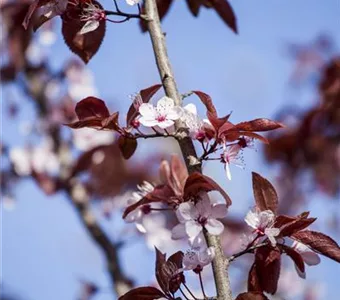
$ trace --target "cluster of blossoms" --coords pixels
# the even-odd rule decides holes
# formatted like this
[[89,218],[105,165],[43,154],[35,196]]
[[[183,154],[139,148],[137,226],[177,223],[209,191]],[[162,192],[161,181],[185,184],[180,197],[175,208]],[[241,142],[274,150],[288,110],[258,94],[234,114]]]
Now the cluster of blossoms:
[[[133,104],[136,110],[139,112],[140,116],[133,120],[132,124],[136,129],[141,125],[155,129],[153,130],[161,129],[165,130],[167,134],[174,132],[175,121],[179,121],[188,133],[191,138],[207,145],[212,140],[213,136],[208,133],[214,131],[214,129],[211,123],[208,119],[202,119],[198,114],[196,104],[190,103],[183,107],[176,106],[171,98],[167,97],[164,97],[159,100],[155,106],[149,103],[143,103],[139,93],[133,98]],[[226,141],[222,142],[223,150],[219,160],[224,164],[227,178],[231,180],[230,164],[243,168],[244,165],[241,153],[244,148],[251,148],[253,143],[253,138],[241,137],[238,143],[227,145]]]
[[217,219],[226,217],[227,212],[227,206],[224,204],[216,203],[211,201],[207,193],[200,193],[196,202],[184,202],[179,205],[176,211],[176,215],[179,222],[172,230],[172,238],[176,240],[179,239],[187,239],[191,248],[184,256],[183,263],[186,269],[192,269],[199,270],[210,263],[214,257],[215,253],[214,248],[210,247],[208,248],[205,241],[204,232],[206,231],[212,235],[220,235],[224,229],[224,224]]

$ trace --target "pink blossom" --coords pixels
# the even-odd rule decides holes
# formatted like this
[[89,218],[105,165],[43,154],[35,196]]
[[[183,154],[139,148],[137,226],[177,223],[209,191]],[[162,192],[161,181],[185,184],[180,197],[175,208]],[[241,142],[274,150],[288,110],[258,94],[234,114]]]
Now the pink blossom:
[[[295,241],[294,241],[292,245],[292,248],[300,254],[306,264],[310,266],[316,265],[320,263],[320,257],[307,246],[305,244]],[[306,274],[301,272],[295,265],[298,275],[302,278],[306,278]]]
[[198,272],[197,273],[202,271],[203,267],[211,263],[215,256],[215,250],[212,246],[201,251],[188,250],[185,254],[183,258],[183,262],[184,270],[194,270],[194,272]]
[[205,140],[204,122],[198,115],[196,106],[191,103],[185,106],[184,106],[181,112],[181,116],[180,118],[184,125],[188,128],[190,137],[194,139],[201,140]]
[[[229,180],[231,180],[231,176],[230,165],[233,164],[239,167],[243,167],[242,159],[239,154],[239,153],[242,148],[239,144],[235,144],[224,148],[222,156],[221,154],[221,159],[225,166],[226,175]],[[241,159],[241,163],[240,161]]]
[[[147,231],[143,223],[144,216],[150,213],[151,212],[150,205],[142,205],[137,208],[129,213],[125,218],[126,223],[136,223],[136,226],[139,231],[143,233],[146,233]],[[139,201],[145,196],[149,193],[153,191],[154,188],[153,185],[146,181],[144,181],[142,185],[137,186],[138,190],[137,192],[133,192],[130,199],[127,201],[128,206],[129,206]]]
[[267,236],[273,246],[276,246],[276,241],[275,237],[279,235],[281,229],[272,227],[274,223],[275,216],[273,212],[269,210],[262,211],[252,210],[250,211],[249,211],[245,218],[245,222],[251,227],[255,229],[254,231],[258,234],[262,236]]
[[180,223],[172,229],[172,238],[175,239],[189,238],[189,243],[192,245],[202,245],[202,231],[204,227],[211,235],[218,235],[222,233],[224,229],[224,225],[216,219],[226,217],[227,210],[227,206],[224,204],[211,203],[210,199],[206,193],[201,193],[199,201],[195,204],[192,202],[181,203],[176,211],[176,215]]
[[171,98],[163,97],[158,102],[156,107],[149,103],[144,103],[140,105],[139,110],[140,115],[139,122],[143,125],[147,127],[151,127],[158,126],[164,129],[174,125],[174,121],[180,117],[177,106],[175,108],[174,102]]

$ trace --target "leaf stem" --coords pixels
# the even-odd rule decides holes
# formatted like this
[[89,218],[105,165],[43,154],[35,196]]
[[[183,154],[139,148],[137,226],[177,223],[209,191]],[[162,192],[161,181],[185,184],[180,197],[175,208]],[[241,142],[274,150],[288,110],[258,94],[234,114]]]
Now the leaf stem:
[[184,282],[182,283],[191,296],[196,300],[198,299],[195,297],[195,296]]
[[204,299],[205,298],[206,300],[207,297],[205,293],[203,282],[201,272],[198,273],[201,289],[203,294]]
[[250,253],[254,250],[258,248],[260,248],[268,244],[269,243],[266,242],[262,243],[248,247],[244,250],[237,253],[228,258],[229,262],[231,262],[235,260],[235,259],[245,254]]

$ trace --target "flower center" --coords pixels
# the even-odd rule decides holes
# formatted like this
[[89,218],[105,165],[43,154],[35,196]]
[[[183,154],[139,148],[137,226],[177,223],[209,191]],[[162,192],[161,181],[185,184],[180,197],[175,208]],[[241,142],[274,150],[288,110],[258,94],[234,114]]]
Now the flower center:
[[164,122],[166,120],[166,116],[162,115],[158,115],[156,119],[158,122]]
[[201,224],[203,227],[207,222],[207,218],[205,217],[200,216],[197,220],[197,222]]

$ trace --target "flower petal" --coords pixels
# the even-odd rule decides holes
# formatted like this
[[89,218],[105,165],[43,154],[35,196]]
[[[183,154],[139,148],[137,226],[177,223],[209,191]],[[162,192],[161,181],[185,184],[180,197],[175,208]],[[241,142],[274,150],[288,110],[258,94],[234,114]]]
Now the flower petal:
[[194,249],[200,251],[207,248],[207,247],[204,235],[202,231],[195,237],[189,238],[189,245]]
[[230,180],[232,179],[231,174],[230,168],[230,164],[229,163],[225,163],[225,169],[227,178]]
[[154,119],[149,119],[145,117],[144,118],[143,116],[139,118],[139,122],[144,126],[149,127],[153,127],[158,125],[158,121]]
[[212,208],[211,212],[211,216],[216,219],[219,218],[224,218],[227,214],[227,206],[224,204],[215,204]]
[[159,127],[165,129],[163,128],[167,128],[173,125],[174,125],[174,121],[166,119],[166,120],[159,122],[157,124]]
[[210,234],[215,235],[219,235],[223,232],[224,228],[224,225],[219,221],[215,219],[211,218],[210,217],[207,221],[207,222],[204,227],[205,227]]
[[140,105],[139,109],[139,113],[143,116],[149,119],[155,119],[157,115],[157,114],[156,110],[152,104],[148,103],[144,103]]
[[202,230],[202,226],[197,222],[193,220],[192,220],[185,222],[185,230],[187,234],[190,238],[193,238],[197,236]]
[[201,200],[196,203],[196,207],[198,212],[201,217],[208,217],[211,215],[211,211],[212,207],[211,206],[211,202],[209,197],[207,193],[203,192],[204,193],[200,193],[199,196]]
[[173,228],[171,234],[172,232],[171,238],[175,240],[180,239],[187,237],[187,234],[185,228],[185,224],[180,224],[182,223],[178,224]]
[[252,210],[250,210],[247,214],[244,220],[248,225],[249,226],[255,229],[257,229],[259,225],[259,218],[258,213]]
[[161,114],[166,113],[166,114],[175,106],[174,103],[173,99],[170,98],[165,96],[166,97],[162,97],[157,103],[157,105],[156,110]]
[[320,259],[319,255],[312,251],[305,251],[307,252],[300,253],[303,259],[307,265],[311,266],[319,264],[321,260]]
[[83,26],[79,32],[80,36],[81,35],[94,31],[99,27],[100,23],[99,21],[95,20],[90,20],[86,22],[84,26]]
[[196,209],[195,205],[191,202],[183,202],[185,203],[181,203],[176,211],[176,215],[180,223],[184,223],[187,221],[192,220],[198,217],[197,209]]
[[186,111],[192,114],[197,115],[197,108],[195,104],[191,103],[187,104],[187,105],[183,107]]

